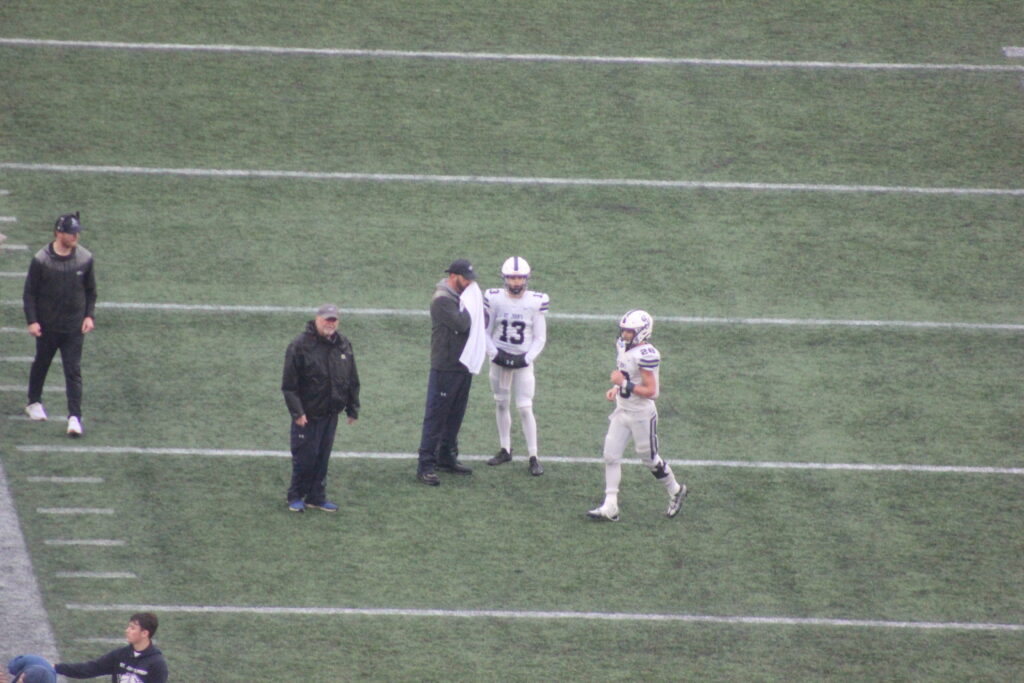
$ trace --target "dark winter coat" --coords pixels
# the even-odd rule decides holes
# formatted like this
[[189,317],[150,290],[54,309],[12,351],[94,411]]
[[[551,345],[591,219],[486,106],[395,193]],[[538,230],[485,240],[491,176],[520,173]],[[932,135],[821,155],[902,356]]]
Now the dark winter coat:
[[306,330],[293,340],[286,351],[281,389],[293,421],[304,414],[311,419],[327,417],[344,411],[351,418],[358,418],[360,383],[352,347],[348,339],[336,332],[328,339],[319,334],[313,321],[309,321]]

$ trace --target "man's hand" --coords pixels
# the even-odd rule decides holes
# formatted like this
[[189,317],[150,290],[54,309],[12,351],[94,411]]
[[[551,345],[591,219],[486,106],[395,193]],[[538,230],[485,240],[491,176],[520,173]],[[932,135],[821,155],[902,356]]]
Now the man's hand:
[[87,334],[95,328],[94,319],[88,316],[83,319],[82,327],[81,330],[83,334]]
[[307,416],[304,414],[294,420],[295,424],[300,427],[305,427],[308,423]]
[[37,321],[28,325],[27,328],[28,331],[31,336],[38,338],[42,336],[42,330],[41,326]]

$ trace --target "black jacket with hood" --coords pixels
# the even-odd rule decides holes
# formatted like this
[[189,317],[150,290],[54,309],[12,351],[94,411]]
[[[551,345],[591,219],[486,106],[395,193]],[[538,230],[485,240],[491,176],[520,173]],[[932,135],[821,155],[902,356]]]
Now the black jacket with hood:
[[286,352],[281,388],[289,411],[293,420],[304,414],[311,419],[327,417],[344,411],[351,418],[358,418],[360,384],[352,347],[348,339],[339,333],[332,334],[330,338],[325,338],[317,332],[315,321],[310,320],[305,330],[292,341]]

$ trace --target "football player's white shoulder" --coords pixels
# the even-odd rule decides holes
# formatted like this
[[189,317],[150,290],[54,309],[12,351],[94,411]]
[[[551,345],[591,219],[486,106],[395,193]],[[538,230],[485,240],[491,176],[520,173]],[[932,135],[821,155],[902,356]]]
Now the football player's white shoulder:
[[499,303],[502,299],[502,292],[505,290],[498,288],[486,289],[483,296],[483,302],[485,307],[489,308],[491,305]]
[[549,296],[544,292],[528,291],[530,307],[535,309],[538,313],[547,313],[550,303]]
[[504,291],[502,288],[490,288],[485,291],[485,296],[493,298],[500,294],[500,293]]
[[633,349],[637,357],[640,367],[646,369],[652,369],[658,367],[661,359],[659,350],[649,343],[643,344]]

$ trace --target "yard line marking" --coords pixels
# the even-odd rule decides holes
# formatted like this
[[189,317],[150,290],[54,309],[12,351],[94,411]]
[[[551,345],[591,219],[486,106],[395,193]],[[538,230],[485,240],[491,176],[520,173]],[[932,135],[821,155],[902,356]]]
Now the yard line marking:
[[25,478],[28,482],[39,483],[74,484],[97,484],[104,483],[103,477],[82,477],[60,476],[29,476]]
[[[1024,331],[1024,323],[985,323],[885,320],[802,319],[794,318],[761,318],[682,316],[659,316],[659,322],[668,323],[709,325],[763,325],[786,326],[886,328],[1009,331]],[[124,310],[234,313],[264,313],[309,314],[313,307],[158,303],[132,302],[98,302],[96,308]],[[429,317],[429,310],[368,308],[339,308],[339,312],[350,315],[410,316]],[[611,314],[548,313],[547,318],[577,321],[618,321],[620,316]],[[3,300],[0,305],[21,307],[21,300]],[[0,328],[0,331],[25,331],[15,328]]]
[[[941,473],[1024,475],[1024,468],[1006,467],[843,463],[707,460],[694,460],[672,459],[672,463],[684,467],[708,467],[858,471],[887,471]],[[74,446],[16,445],[16,451],[28,453],[87,453],[117,455],[176,455],[214,457],[268,457],[291,458],[291,451],[281,450],[213,449],[193,448],[101,446]],[[392,460],[413,460],[417,458],[416,453],[333,451],[330,457],[345,459]],[[605,460],[595,457],[544,456],[544,462],[551,463],[586,464],[602,464]],[[489,455],[460,454],[460,458],[469,461],[483,461],[489,459]],[[624,464],[640,465],[639,460],[627,459]]]
[[55,575],[58,578],[75,578],[98,579],[139,579],[136,574],[129,572],[96,572],[82,571],[70,572],[56,572]]
[[7,362],[30,363],[34,361],[34,357],[30,356],[0,356],[0,362]]
[[6,271],[4,272],[0,272],[0,277],[21,278],[25,278],[27,273],[19,271],[16,272]]
[[6,189],[0,189],[0,196],[8,196],[10,193],[10,191]]
[[41,507],[36,509],[37,514],[68,515],[113,515],[115,510],[108,508],[45,508]]
[[107,547],[124,546],[126,542],[122,540],[104,539],[45,539],[43,545],[56,546],[94,546]]
[[[18,414],[14,415],[6,415],[6,419],[14,421],[29,421],[36,422],[33,420],[26,415],[22,414]],[[65,416],[50,414],[47,421],[56,422],[67,420],[67,416]]]
[[1009,58],[1024,58],[1024,47],[1007,46],[1003,48],[1004,55]]
[[777,626],[781,625],[940,630],[1006,631],[1024,631],[1024,625],[1003,623],[903,621],[856,619],[755,616],[729,616],[686,614],[510,610],[463,610],[447,609],[323,607],[177,605],[147,605],[66,603],[65,608],[72,611],[101,612],[168,612],[202,614],[241,614],[323,616],[371,616],[527,619],[553,619],[697,623]]
[[[27,392],[27,386],[11,385],[0,385],[0,392]],[[66,391],[63,387],[44,387],[43,391],[53,393]]]
[[14,216],[0,216],[0,222],[7,223],[16,223],[18,219]]
[[101,644],[124,645],[126,641],[122,638],[87,637],[81,638],[74,638],[73,641],[79,643],[94,643]]
[[0,327],[0,333],[22,333],[27,334],[27,329],[22,327]]
[[628,56],[570,55],[548,54],[366,49],[310,48],[221,44],[142,43],[103,41],[82,41],[18,38],[0,38],[0,45],[37,47],[87,48],[133,50],[203,52],[339,57],[420,59],[519,62],[552,62],[684,66],[873,70],[987,71],[994,72],[1024,70],[1024,67],[997,65],[918,63],[889,63],[687,58]]
[[0,247],[0,251],[6,250],[13,251],[28,251],[30,246],[23,244],[2,244]]
[[131,175],[167,175],[192,177],[241,178],[421,183],[583,187],[636,187],[660,189],[696,189],[848,193],[880,193],[942,195],[989,195],[1024,196],[1024,188],[973,188],[788,183],[640,179],[622,178],[577,178],[459,175],[408,174],[353,172],[332,172],[238,169],[171,168],[128,166],[52,164],[5,162],[0,164],[0,170],[40,172],[93,173]]

